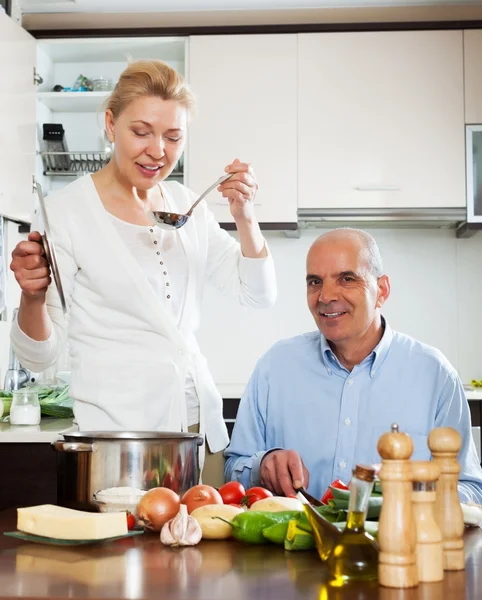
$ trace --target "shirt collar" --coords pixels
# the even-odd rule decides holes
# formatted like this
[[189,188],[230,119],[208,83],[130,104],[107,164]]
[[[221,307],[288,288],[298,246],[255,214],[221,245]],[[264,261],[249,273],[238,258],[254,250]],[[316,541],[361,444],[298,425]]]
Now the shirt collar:
[[[384,361],[388,353],[393,337],[393,332],[383,316],[382,317],[382,323],[384,327],[384,333],[379,343],[365,360],[363,362],[371,358],[370,377],[373,378]],[[333,364],[337,364],[341,369],[342,367],[331,349],[325,337],[322,334],[320,341],[322,358],[328,372],[331,376],[333,368]]]

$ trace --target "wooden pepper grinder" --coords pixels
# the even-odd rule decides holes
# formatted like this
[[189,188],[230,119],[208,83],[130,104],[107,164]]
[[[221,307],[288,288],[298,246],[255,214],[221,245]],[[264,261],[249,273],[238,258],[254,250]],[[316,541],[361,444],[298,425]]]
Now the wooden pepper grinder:
[[416,534],[412,506],[412,471],[410,459],[413,451],[413,443],[411,438],[408,434],[399,432],[398,425],[393,424],[390,433],[383,434],[378,441],[377,449],[382,459],[382,466],[379,474],[383,492],[383,501],[379,521],[378,539],[380,546],[378,576],[380,585],[395,588],[406,588],[415,587],[418,583],[418,578],[416,562]]
[[412,495],[412,500],[417,537],[416,558],[419,582],[435,582],[442,581],[444,576],[442,537],[441,531],[435,519],[434,510],[436,495],[436,482],[440,474],[440,467],[433,461],[412,461],[413,488]]
[[432,453],[433,459],[440,468],[440,475],[436,487],[435,518],[442,532],[444,560],[444,570],[463,570],[465,566],[464,545],[463,539],[464,527],[463,515],[459,500],[457,487],[460,468],[457,458],[462,443],[460,434],[454,428],[434,428],[428,436],[428,445]]

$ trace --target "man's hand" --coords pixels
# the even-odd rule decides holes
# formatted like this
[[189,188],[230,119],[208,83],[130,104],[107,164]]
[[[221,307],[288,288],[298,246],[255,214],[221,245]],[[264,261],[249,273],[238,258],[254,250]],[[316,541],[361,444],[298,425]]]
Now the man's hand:
[[267,454],[262,460],[260,470],[260,476],[261,484],[277,494],[287,496],[294,495],[297,489],[301,487],[307,488],[309,484],[309,474],[299,454],[293,450],[277,450]]

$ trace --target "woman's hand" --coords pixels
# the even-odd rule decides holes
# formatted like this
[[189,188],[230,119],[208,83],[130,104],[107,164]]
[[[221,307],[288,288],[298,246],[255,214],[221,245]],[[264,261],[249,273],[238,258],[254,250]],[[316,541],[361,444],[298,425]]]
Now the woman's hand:
[[225,172],[235,174],[217,188],[222,194],[222,196],[228,199],[232,216],[237,222],[241,220],[250,221],[254,220],[254,200],[259,187],[256,178],[254,171],[249,163],[241,163],[237,158],[232,163],[225,168]]
[[50,269],[44,254],[40,232],[31,232],[28,237],[28,241],[19,242],[12,253],[12,260],[10,267],[14,273],[16,279],[25,295],[40,301],[44,301],[47,289],[51,282],[50,273]]

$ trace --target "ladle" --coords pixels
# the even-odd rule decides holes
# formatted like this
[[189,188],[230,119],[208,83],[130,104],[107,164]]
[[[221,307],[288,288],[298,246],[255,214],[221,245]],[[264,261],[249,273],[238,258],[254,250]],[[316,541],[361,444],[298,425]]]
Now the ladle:
[[211,191],[231,177],[235,173],[229,173],[220,177],[218,180],[205,190],[192,206],[186,214],[182,214],[163,211],[151,211],[151,214],[155,222],[160,228],[168,230],[178,229],[185,225],[188,220],[191,216],[194,209]]

